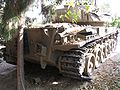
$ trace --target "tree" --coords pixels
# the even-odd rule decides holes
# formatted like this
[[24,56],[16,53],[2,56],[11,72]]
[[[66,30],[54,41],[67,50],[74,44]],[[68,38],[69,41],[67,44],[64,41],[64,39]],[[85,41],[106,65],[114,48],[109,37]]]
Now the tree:
[[[11,23],[14,25],[12,22],[13,22],[13,20],[17,18],[17,24],[18,22],[16,30],[18,30],[19,34],[18,35],[17,50],[17,90],[25,90],[24,81],[24,65],[23,52],[24,54],[23,49],[23,37],[24,27],[23,27],[25,23],[24,20],[25,22],[23,15],[24,17],[23,13],[24,13],[23,11],[25,10],[26,6],[28,6],[30,1],[28,0],[24,1],[26,0],[5,0],[6,6],[4,8],[3,12],[4,12],[2,16],[2,20],[1,25],[2,26],[1,29],[1,33],[6,32],[10,30],[9,28],[6,28],[10,25],[8,24]],[[16,27],[14,26],[10,29],[12,29]]]

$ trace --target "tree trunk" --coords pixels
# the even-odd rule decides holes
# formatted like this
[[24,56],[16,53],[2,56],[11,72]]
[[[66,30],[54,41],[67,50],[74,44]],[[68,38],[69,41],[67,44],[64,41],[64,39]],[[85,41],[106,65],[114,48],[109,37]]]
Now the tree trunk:
[[24,54],[23,47],[23,37],[24,29],[21,24],[18,28],[19,30],[18,40],[17,47],[17,90],[25,90],[24,76],[24,63],[23,52]]

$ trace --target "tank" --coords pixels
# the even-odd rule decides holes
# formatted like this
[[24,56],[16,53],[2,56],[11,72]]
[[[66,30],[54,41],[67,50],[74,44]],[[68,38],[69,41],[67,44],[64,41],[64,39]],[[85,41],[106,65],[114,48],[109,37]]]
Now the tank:
[[[86,79],[91,79],[91,77],[90,77],[95,69],[99,67],[101,63],[105,62],[106,58],[115,50],[117,42],[117,36],[118,32],[116,28],[114,27],[108,27],[104,26],[104,22],[99,20],[97,16],[95,15],[90,13],[86,13],[86,17],[81,18],[76,24],[71,23],[71,21],[64,21],[64,22],[57,18],[57,19],[54,23],[50,24],[46,24],[41,26],[36,26],[29,28],[25,28],[24,31],[24,60],[26,60],[35,63],[39,63],[41,66],[41,68],[45,69],[47,65],[54,66],[59,69],[60,73],[64,76],[77,79],[85,78]],[[6,46],[6,50],[4,52],[4,58],[6,62],[13,63],[16,61],[17,57],[17,35],[15,35],[11,40],[7,42]],[[93,21],[92,16],[96,16],[94,17],[99,21]]]

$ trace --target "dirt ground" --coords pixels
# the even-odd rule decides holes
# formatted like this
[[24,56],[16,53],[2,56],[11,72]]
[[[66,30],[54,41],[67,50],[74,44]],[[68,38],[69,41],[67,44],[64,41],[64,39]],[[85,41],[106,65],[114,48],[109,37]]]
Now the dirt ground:
[[[59,73],[57,69],[54,69],[54,67],[49,67],[45,70],[40,70],[42,69],[31,71],[32,69],[28,72],[26,72],[27,89],[28,90],[120,90],[120,58],[120,54],[116,53],[114,53],[113,56],[108,59],[105,63],[101,65],[101,67],[95,70],[93,74],[92,80],[88,82],[89,81],[77,80],[64,77],[61,75]],[[35,65],[31,66],[32,68],[35,67],[41,68],[38,66],[34,66]]]
[[[77,80],[69,78],[63,77],[56,68],[52,67],[48,67],[44,70],[41,69],[39,65],[29,63],[25,64],[25,80],[26,90],[120,90],[120,49],[120,36],[119,38],[118,45],[116,51],[112,53],[112,55],[103,63],[102,63],[100,67],[96,69],[95,70],[92,77],[93,79],[90,81]],[[9,64],[4,61],[0,63],[0,90],[16,90],[16,66]]]

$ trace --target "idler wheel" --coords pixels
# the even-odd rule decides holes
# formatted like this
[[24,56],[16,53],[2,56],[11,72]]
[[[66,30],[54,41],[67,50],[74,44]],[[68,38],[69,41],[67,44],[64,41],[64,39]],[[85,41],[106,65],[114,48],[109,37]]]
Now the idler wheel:
[[84,76],[88,76],[92,74],[92,73],[95,68],[95,58],[94,54],[90,53],[88,53],[85,58],[85,66],[83,74]]

